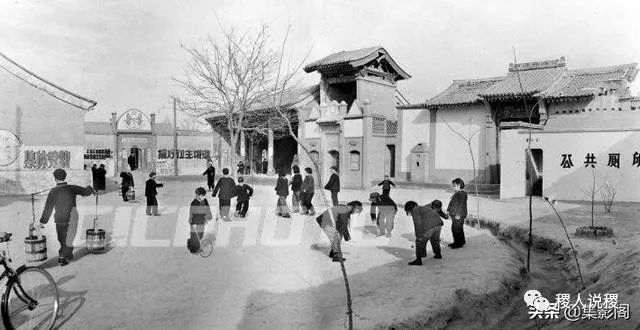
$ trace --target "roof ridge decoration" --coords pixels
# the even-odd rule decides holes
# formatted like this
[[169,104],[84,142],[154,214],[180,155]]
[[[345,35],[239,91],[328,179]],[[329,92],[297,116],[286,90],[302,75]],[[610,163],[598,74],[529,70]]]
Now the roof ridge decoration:
[[557,59],[551,60],[528,62],[520,63],[514,64],[516,63],[510,63],[508,69],[509,72],[523,71],[532,70],[549,69],[553,68],[566,67],[566,61],[564,56]]
[[304,67],[304,71],[308,73],[315,71],[319,71],[319,72],[331,70],[348,70],[361,67],[374,60],[385,60],[395,72],[395,79],[399,80],[411,78],[411,76],[406,72],[395,62],[387,51],[382,46],[374,46],[376,47],[371,47],[347,51],[343,51],[331,54],[308,64]]
[[27,69],[0,52],[0,68],[3,69],[15,77],[27,83],[33,87],[40,90],[61,101],[75,107],[85,110],[90,110],[97,105],[97,102],[81,96],[59,86],[41,77]]
[[629,82],[633,82],[637,76],[638,70],[638,63],[628,63],[617,65],[607,66],[588,68],[584,68],[569,70],[569,73],[573,76],[592,76],[610,74],[617,73],[621,73],[621,79],[627,80]]
[[351,106],[351,107],[348,112],[348,116],[362,116],[363,113],[359,104],[359,100],[355,99]]

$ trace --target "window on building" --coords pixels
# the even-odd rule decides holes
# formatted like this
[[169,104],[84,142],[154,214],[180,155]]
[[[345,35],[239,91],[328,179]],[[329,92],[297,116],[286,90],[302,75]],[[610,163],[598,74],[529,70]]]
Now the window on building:
[[386,131],[386,120],[385,118],[377,117],[372,117],[372,134],[377,135],[385,135]]
[[351,151],[350,154],[350,170],[352,170],[356,171],[360,170],[360,152],[358,151]]

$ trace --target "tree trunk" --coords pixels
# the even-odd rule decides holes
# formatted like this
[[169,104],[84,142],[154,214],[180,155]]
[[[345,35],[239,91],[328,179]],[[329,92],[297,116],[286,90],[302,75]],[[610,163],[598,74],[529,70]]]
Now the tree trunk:
[[478,190],[478,186],[476,178],[476,166],[475,159],[471,144],[469,141],[468,144],[470,155],[472,161],[473,173],[473,177],[475,190],[476,200],[476,209],[477,211],[476,216],[478,221],[477,226],[478,227],[480,226],[479,222],[480,218],[479,194]]

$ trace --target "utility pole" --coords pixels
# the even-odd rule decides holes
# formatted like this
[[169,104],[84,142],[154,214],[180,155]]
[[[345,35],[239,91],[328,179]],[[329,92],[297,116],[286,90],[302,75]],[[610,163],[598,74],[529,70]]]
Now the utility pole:
[[173,97],[173,107],[174,129],[174,176],[178,176],[178,144],[177,125],[177,114],[176,103],[176,99],[177,98]]

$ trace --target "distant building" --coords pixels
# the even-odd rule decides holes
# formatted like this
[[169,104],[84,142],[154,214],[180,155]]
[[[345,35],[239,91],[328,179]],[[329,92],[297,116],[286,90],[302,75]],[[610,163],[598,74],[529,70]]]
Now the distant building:
[[174,157],[178,158],[178,175],[189,175],[200,174],[204,171],[207,161],[212,160],[213,155],[212,144],[212,134],[210,128],[190,124],[194,119],[186,118],[178,122],[177,137],[177,152],[174,152],[174,132],[173,123],[166,122],[162,123],[156,122],[156,115],[152,113],[148,116],[138,109],[130,109],[121,114],[113,113],[110,122],[85,122],[86,150],[84,157],[85,167],[89,168],[94,163],[105,163],[109,175],[115,175],[129,167],[129,156],[132,156],[132,163],[137,171],[147,172],[155,171],[160,175],[174,175]]
[[[581,189],[590,189],[594,173],[599,185],[606,182],[616,185],[617,200],[640,201],[640,186],[628,183],[640,181],[640,99],[631,96],[629,85],[637,76],[637,64],[630,64],[573,70],[568,70],[564,57],[556,60],[514,64],[509,65],[507,76],[454,81],[450,87],[425,103],[398,107],[398,116],[401,130],[402,172],[409,179],[424,182],[447,182],[458,176],[469,182],[500,184],[501,198],[535,195],[556,195],[559,199],[574,200],[586,199]],[[422,157],[428,159],[426,166],[417,177],[412,174],[416,154],[409,151],[421,143]],[[474,177],[468,146],[464,139],[472,136],[471,145],[478,171]],[[531,141],[531,153],[527,152],[529,125],[533,129]]]
[[[411,77],[392,58],[382,46],[362,49],[335,53],[305,66],[304,70],[309,73],[317,71],[321,76],[319,84],[298,90],[287,95],[285,107],[291,114],[294,131],[309,149],[311,156],[317,160],[325,179],[331,166],[338,166],[342,186],[352,188],[368,187],[373,180],[380,180],[385,173],[394,177],[397,171],[396,166],[397,129],[396,106],[409,103],[397,90],[397,82]],[[311,166],[311,160],[290,135],[288,131],[269,129],[267,133],[249,138],[244,134],[240,137],[239,156],[253,167],[266,172],[284,171],[289,172],[294,156],[298,155],[301,167]],[[207,118],[215,129],[220,151],[229,154],[229,134],[226,130],[225,118],[220,115]],[[264,157],[269,168],[260,168]],[[255,111],[271,111],[268,109],[255,109]],[[247,122],[248,126],[261,124]],[[279,115],[271,108],[273,116]],[[221,162],[228,158],[222,156]]]
[[71,92],[39,76],[20,65],[0,52],[0,114],[1,118],[0,123],[0,195],[13,194],[28,194],[50,188],[55,185],[52,173],[57,167],[67,170],[69,183],[87,184],[83,167],[84,143],[85,139],[83,127],[86,113],[95,107],[96,102]]

